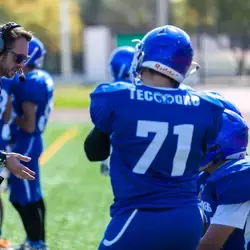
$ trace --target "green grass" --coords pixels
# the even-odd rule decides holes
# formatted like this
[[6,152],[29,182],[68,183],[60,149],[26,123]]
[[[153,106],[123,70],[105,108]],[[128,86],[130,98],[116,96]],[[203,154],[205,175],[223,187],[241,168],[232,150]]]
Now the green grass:
[[[47,218],[47,241],[52,250],[92,250],[97,249],[98,243],[101,238],[109,219],[109,206],[112,201],[112,197],[109,179],[99,174],[99,164],[90,164],[85,157],[82,146],[84,138],[89,130],[89,126],[82,126],[78,128],[82,131],[79,136],[65,144],[58,153],[41,168],[42,178],[42,184],[48,213]],[[24,239],[24,234],[19,217],[8,201],[8,194],[4,193],[4,201],[5,211],[3,232],[5,237],[16,243],[21,243]],[[73,127],[69,125],[50,124],[45,135],[45,143],[47,146],[51,143],[68,128]]]
[[88,108],[89,106],[89,95],[95,86],[89,87],[91,86],[86,87],[78,85],[66,85],[68,86],[61,85],[57,85],[55,89],[54,98],[54,102],[55,108]]
[[[90,128],[89,125],[66,124],[50,123],[48,128],[45,133],[45,145],[48,146],[59,136],[68,129],[74,127],[78,127],[81,132],[78,137],[76,137],[63,146],[41,169],[43,190],[47,207],[47,242],[51,250],[96,250],[100,239],[101,239],[106,226],[109,220],[109,206],[112,201],[112,195],[109,180],[110,179],[99,174],[99,163],[89,163],[84,154],[82,146],[84,139]],[[3,193],[5,211],[3,232],[3,236],[9,239],[16,244],[23,242],[25,235],[18,215],[8,201],[8,193]]]

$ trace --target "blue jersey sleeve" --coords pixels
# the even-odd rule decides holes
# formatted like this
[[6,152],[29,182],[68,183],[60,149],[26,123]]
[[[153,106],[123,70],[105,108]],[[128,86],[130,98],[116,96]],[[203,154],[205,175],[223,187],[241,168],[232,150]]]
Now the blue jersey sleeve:
[[227,176],[218,181],[216,185],[216,194],[218,201],[218,205],[225,205],[230,204],[243,203],[250,200],[250,181],[249,183],[250,175],[250,169],[249,169],[245,171],[240,171]]
[[113,108],[111,105],[109,97],[110,93],[106,91],[109,86],[108,85],[110,84],[100,84],[90,95],[91,102],[90,105],[90,113],[91,119],[96,128],[101,131],[108,134],[111,134],[112,121],[113,113]]
[[29,102],[38,103],[42,101],[44,97],[44,86],[42,85],[36,85],[31,83],[33,82],[27,82],[23,83],[19,83],[22,84],[20,88],[21,92],[22,101],[25,102]]
[[207,131],[206,136],[205,145],[207,145],[209,141],[210,142],[216,139],[219,133],[223,123],[223,113],[224,109],[216,106],[214,106],[212,107],[213,119],[213,123]]
[[[205,150],[207,143],[214,140],[215,140],[222,126],[223,120],[223,112],[225,108],[224,107],[221,101],[213,96],[214,95],[209,95],[204,92],[194,91],[192,91],[192,93],[198,96],[206,102],[210,107],[210,114],[212,114],[211,120],[211,124],[208,129],[207,128],[205,139],[204,137],[203,146]],[[189,92],[192,90],[188,90]]]
[[90,113],[92,121],[97,129],[107,134],[111,134],[114,121],[115,112],[118,108],[118,106],[123,102],[124,92],[130,92],[131,88],[133,89],[134,85],[124,82],[116,82],[112,83],[104,83],[99,85],[90,95],[91,102],[90,107]]
[[232,103],[228,100],[225,99],[222,95],[217,92],[211,91],[205,91],[206,94],[218,99],[223,105],[225,109],[228,109],[235,112],[241,116],[242,116],[242,115],[238,108]]

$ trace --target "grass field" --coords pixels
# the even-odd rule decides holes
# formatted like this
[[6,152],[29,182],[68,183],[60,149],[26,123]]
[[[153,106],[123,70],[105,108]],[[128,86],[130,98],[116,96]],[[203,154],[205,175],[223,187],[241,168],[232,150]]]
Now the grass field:
[[[87,124],[86,126],[74,124],[70,125],[62,125],[53,123],[49,125],[45,135],[45,143],[47,147],[61,135],[70,128],[76,128],[80,131],[79,135],[65,144],[41,169],[44,194],[47,205],[47,241],[51,250],[92,250],[96,249],[106,225],[109,220],[109,206],[112,200],[109,179],[99,174],[99,164],[90,164],[85,157],[82,146],[85,136],[89,129]],[[4,203],[5,207],[4,226],[3,230],[4,236],[16,244],[24,241],[24,235],[20,221],[16,212],[8,202],[8,194],[4,192]]]
[[95,86],[89,87],[78,85],[66,85],[68,86],[62,85],[56,85],[54,97],[54,102],[55,108],[69,108],[67,109],[74,108],[88,108],[89,106],[89,94],[93,89]]
[[[88,124],[80,124],[74,123],[70,124],[50,123],[45,134],[45,144],[47,149],[63,134],[70,129],[74,128],[79,130],[79,134],[60,148],[41,168],[43,189],[45,198],[47,205],[47,241],[51,250],[95,250],[109,220],[109,206],[112,201],[112,197],[109,179],[99,174],[99,163],[89,163],[84,154],[82,145],[85,137],[90,128]],[[8,193],[4,193],[4,198],[5,212],[3,233],[5,237],[9,239],[15,244],[23,242],[24,238],[24,233],[18,215],[8,201]]]

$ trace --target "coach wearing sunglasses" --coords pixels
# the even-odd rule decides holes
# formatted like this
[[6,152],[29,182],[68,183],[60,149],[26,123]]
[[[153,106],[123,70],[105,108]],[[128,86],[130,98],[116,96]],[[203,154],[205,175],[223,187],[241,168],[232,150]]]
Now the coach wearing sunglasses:
[[[32,34],[19,25],[13,22],[9,22],[0,27],[0,78],[4,77],[11,78],[19,71],[21,70],[25,63],[28,59],[28,43],[32,38]],[[30,158],[19,154],[13,153],[7,153],[3,151],[0,151],[0,171],[5,167],[17,177],[23,179],[34,180],[35,173],[28,168],[21,164],[20,161],[27,162],[31,160]],[[3,179],[0,178],[0,184]]]

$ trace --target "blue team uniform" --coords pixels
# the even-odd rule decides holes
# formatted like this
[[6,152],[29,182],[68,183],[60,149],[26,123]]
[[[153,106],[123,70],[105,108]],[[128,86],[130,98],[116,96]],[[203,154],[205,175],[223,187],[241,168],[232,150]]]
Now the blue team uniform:
[[220,94],[218,92],[212,91],[205,91],[206,94],[213,96],[213,97],[218,99],[222,103],[226,110],[227,109],[228,109],[235,112],[241,116],[242,116],[241,112],[240,111],[234,104],[230,102],[226,99]]
[[[234,160],[227,161],[225,164],[211,174],[204,172],[200,175],[201,195],[202,202],[205,214],[206,214],[208,224],[210,224],[210,221],[214,214],[216,210],[217,206],[222,205],[242,203],[246,202],[250,200],[250,159],[248,156],[246,159]],[[224,245],[222,249],[225,250],[245,250],[245,244],[246,246],[245,237],[245,227],[243,230],[238,228],[233,231],[233,232],[228,239]]]
[[[110,211],[112,219],[101,243],[99,249],[146,249],[185,249],[195,249],[202,234],[202,222],[197,194],[197,184],[198,172],[204,153],[207,142],[216,138],[220,128],[223,109],[222,104],[217,99],[199,92],[182,89],[155,88],[143,85],[133,85],[122,82],[108,84],[103,84],[97,87],[91,95],[91,102],[90,111],[92,120],[96,128],[110,136],[112,151],[110,162],[110,174],[112,187],[114,195],[114,202]],[[181,235],[182,241],[178,240]]]
[[0,149],[2,150],[6,150],[6,147],[9,143],[11,138],[10,131],[10,127],[9,123],[4,124],[4,113],[6,109],[7,104],[9,95],[10,95],[11,89],[12,80],[6,78],[2,78],[0,81],[2,81],[1,91],[0,100]]
[[42,198],[42,194],[40,185],[39,166],[39,158],[43,150],[43,143],[42,134],[46,126],[53,103],[53,94],[54,84],[50,75],[46,72],[42,70],[34,70],[26,74],[26,80],[20,83],[17,77],[13,79],[14,82],[12,86],[12,90],[14,98],[13,103],[13,107],[17,115],[21,117],[23,115],[22,104],[24,102],[33,102],[36,106],[36,126],[33,133],[29,133],[17,127],[14,134],[14,142],[13,151],[25,155],[29,156],[33,159],[25,165],[36,172],[36,180],[32,181],[22,180],[17,178],[12,174],[10,178],[10,201],[19,203],[23,206],[30,202],[38,201]]
[[[113,50],[110,56],[109,63],[109,69],[111,74],[113,78],[113,82],[117,82],[119,81],[123,82],[132,83],[132,82],[129,76],[130,75],[130,71],[131,65],[134,57],[135,49],[132,47],[126,46],[122,46]],[[107,159],[101,162],[101,173],[105,175],[109,175],[109,160]]]

